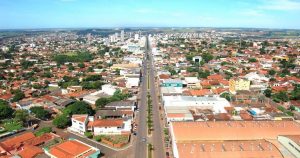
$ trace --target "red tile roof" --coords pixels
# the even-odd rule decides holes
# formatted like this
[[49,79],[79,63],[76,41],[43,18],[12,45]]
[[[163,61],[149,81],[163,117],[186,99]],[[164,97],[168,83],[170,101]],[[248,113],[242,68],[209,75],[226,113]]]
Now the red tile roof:
[[92,121],[88,123],[88,126],[91,127],[119,127],[123,125],[123,121],[122,119],[114,120],[108,120],[100,119],[98,120]]
[[78,141],[74,140],[71,140],[64,142],[60,144],[54,146],[50,148],[49,153],[55,156],[55,157],[62,158],[70,158],[77,157],[77,156],[89,151],[90,150],[92,150],[92,148]]
[[294,121],[215,121],[217,122],[211,121],[206,122],[172,122],[173,131],[177,142],[181,141],[214,140],[243,140],[264,139],[277,139],[277,135],[300,135],[300,124]]
[[15,149],[17,148],[27,141],[31,139],[35,138],[35,135],[31,132],[27,132],[29,133],[25,133],[21,135],[8,139],[0,143],[0,147],[1,145],[6,151],[10,151]]
[[177,143],[176,145],[178,150],[178,154],[180,158],[264,158],[270,157],[277,158],[283,158],[280,152],[275,145],[265,140],[252,140],[250,141],[201,141],[191,142]]
[[40,154],[44,153],[44,152],[41,148],[34,146],[25,146],[23,150],[17,154],[23,158],[33,158]]

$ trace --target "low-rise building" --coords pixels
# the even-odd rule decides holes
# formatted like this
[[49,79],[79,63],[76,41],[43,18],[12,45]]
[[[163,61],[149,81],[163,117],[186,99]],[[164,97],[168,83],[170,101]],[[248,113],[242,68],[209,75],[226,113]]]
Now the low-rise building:
[[94,158],[98,158],[99,154],[100,154],[100,150],[87,144],[75,139],[71,139],[64,142],[53,146],[48,149],[44,149],[46,154],[52,158],[68,158],[83,157]]
[[232,78],[231,80],[230,78],[229,84],[229,88],[230,92],[234,94],[238,91],[242,90],[246,90],[249,91],[250,89],[250,81],[245,79],[239,78]]

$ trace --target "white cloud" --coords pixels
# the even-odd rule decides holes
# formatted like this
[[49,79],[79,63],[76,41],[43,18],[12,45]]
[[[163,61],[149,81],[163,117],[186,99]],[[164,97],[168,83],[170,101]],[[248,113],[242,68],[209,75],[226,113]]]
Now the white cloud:
[[264,16],[264,15],[260,10],[254,9],[247,9],[249,10],[244,10],[239,13],[242,15],[247,16],[251,16],[255,17]]
[[285,11],[300,10],[300,3],[299,1],[291,0],[264,0],[263,3],[264,4],[260,7],[259,7],[260,9],[269,10],[276,10]]

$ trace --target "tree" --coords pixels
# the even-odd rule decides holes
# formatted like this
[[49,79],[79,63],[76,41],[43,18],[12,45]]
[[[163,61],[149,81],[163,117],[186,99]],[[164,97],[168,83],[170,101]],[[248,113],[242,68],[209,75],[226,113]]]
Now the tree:
[[225,93],[221,94],[220,97],[224,98],[229,101],[233,100],[231,98],[231,94],[227,93],[226,91]]
[[264,91],[264,95],[269,98],[270,98],[272,93],[271,89],[267,89]]
[[84,68],[85,67],[84,63],[80,62],[82,63],[78,63],[78,67],[80,68]]
[[207,78],[210,74],[211,73],[207,70],[203,71],[204,70],[199,70],[198,74],[199,78]]
[[281,77],[285,77],[285,76],[290,74],[290,71],[289,70],[285,68],[286,69],[283,69],[280,75]]
[[102,108],[104,108],[106,104],[110,103],[109,102],[109,99],[104,97],[103,98],[99,98],[96,102],[96,106]]
[[276,93],[272,96],[274,101],[276,102],[280,102],[281,101],[285,102],[289,101],[289,98],[286,92],[282,91],[278,93]]
[[46,110],[42,107],[38,106],[34,106],[36,107],[31,107],[30,110],[34,115],[35,113],[35,117],[36,117],[43,120],[48,120],[51,116],[50,112]]
[[248,61],[252,63],[255,62],[257,62],[257,59],[255,58],[249,58]]
[[291,93],[290,99],[293,100],[300,100],[300,84],[296,84],[293,91]]
[[272,69],[268,71],[268,74],[272,76],[274,76],[276,73],[277,72],[273,69]]
[[85,132],[84,135],[88,138],[92,138],[93,136],[94,135],[90,132]]
[[52,123],[54,123],[52,124],[58,128],[66,128],[69,124],[70,126],[71,121],[69,117],[67,116],[69,115],[64,114],[60,114],[62,115],[59,115],[54,119]]
[[35,136],[40,136],[46,133],[51,133],[52,131],[52,127],[43,127],[43,128],[39,130],[36,132],[35,131]]
[[74,114],[86,114],[93,115],[95,113],[91,106],[88,104],[82,101],[78,101],[70,105],[66,108],[65,108],[63,112],[65,113],[63,114],[66,114],[70,116]]
[[23,69],[26,69],[33,66],[34,64],[34,62],[28,61],[23,60],[22,62],[21,60],[21,65]]
[[9,105],[6,101],[0,99],[0,119],[3,120],[1,119],[6,119],[11,118],[14,111]]
[[13,96],[12,102],[16,102],[24,98],[25,98],[25,94],[20,90],[16,90],[14,93],[14,98]]
[[14,119],[18,121],[20,121],[24,123],[28,120],[29,115],[27,110],[16,110],[13,115],[14,115]]
[[207,53],[203,53],[202,56],[202,57],[205,62],[206,63],[207,63],[214,58],[212,54]]

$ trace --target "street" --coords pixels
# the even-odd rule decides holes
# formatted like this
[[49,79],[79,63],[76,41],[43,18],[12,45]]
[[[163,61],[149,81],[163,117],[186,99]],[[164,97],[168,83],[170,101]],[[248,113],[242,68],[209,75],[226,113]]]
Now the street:
[[[150,43],[147,36],[145,51],[145,55],[149,55],[149,58],[146,58],[143,63],[143,73],[141,89],[140,88],[141,100],[139,106],[140,109],[138,127],[137,132],[137,136],[135,152],[135,157],[138,158],[143,158],[147,157],[146,152],[147,154],[147,143],[148,142],[150,142],[154,146],[153,157],[156,158],[161,158],[165,157],[165,151],[163,143],[163,131],[161,125],[161,121],[159,108],[156,91],[157,89],[155,82],[155,78],[152,54],[151,53]],[[149,74],[150,94],[152,99],[153,109],[152,107],[153,113],[153,129],[152,134],[150,138],[148,138],[148,141],[146,142],[142,142],[143,138],[147,138],[147,122],[146,124],[147,116],[147,97],[148,89],[147,84],[148,76]],[[147,66],[149,63],[149,71],[148,73]]]
[[148,39],[148,45],[149,63],[150,67],[149,71],[150,83],[150,94],[152,99],[153,109],[153,123],[154,129],[152,139],[153,144],[154,148],[154,158],[161,158],[165,157],[164,141],[163,136],[162,122],[163,122],[160,116],[161,113],[160,112],[157,95],[157,89],[155,81],[155,74],[154,72],[155,68],[153,64],[153,57],[151,53],[150,43]]
[[136,158],[144,158],[146,157],[147,149],[147,142],[143,142],[142,140],[143,138],[147,138],[147,126],[146,122],[147,114],[147,76],[147,60],[144,60],[142,69],[143,73],[141,86],[140,91],[140,97],[139,108],[137,132],[137,138],[135,142],[135,148],[134,153]]

